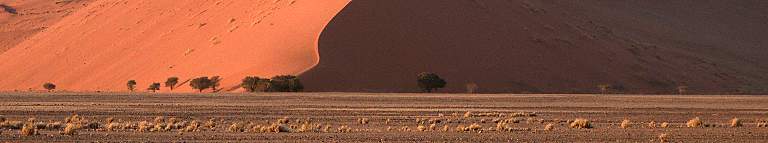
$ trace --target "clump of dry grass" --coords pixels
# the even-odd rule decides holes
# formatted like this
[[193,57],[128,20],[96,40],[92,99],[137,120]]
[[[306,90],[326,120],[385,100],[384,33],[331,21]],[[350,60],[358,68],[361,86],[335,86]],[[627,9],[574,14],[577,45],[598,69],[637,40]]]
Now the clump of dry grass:
[[692,128],[700,127],[704,124],[703,123],[699,117],[695,117],[697,118],[694,118],[690,120],[686,123],[687,127]]
[[663,133],[659,135],[658,138],[660,142],[669,142],[669,135],[667,133]]
[[349,133],[353,130],[351,128],[345,125],[341,126],[336,130],[340,133]]
[[291,120],[287,117],[283,117],[285,118],[279,119],[276,121],[280,124],[288,124],[290,121]]
[[464,113],[466,114],[463,115],[464,118],[469,118],[473,116],[472,112],[468,111]]
[[322,131],[325,132],[330,132],[330,131],[332,127],[332,125],[328,124],[327,124],[323,127]]
[[235,122],[231,124],[227,130],[227,131],[232,132],[243,132],[245,131],[245,127],[243,123],[237,122]]
[[195,120],[191,122],[181,131],[188,132],[194,132],[199,131],[198,129],[200,126],[200,122],[196,120]]
[[590,120],[585,119],[581,118],[577,118],[570,123],[570,127],[573,128],[582,129],[586,129],[593,128],[593,127]]
[[660,127],[663,128],[668,128],[670,124],[666,122],[662,122],[664,123],[661,123]]
[[35,125],[34,127],[34,123],[30,122],[27,122],[29,123],[24,124],[20,132],[21,135],[24,136],[30,136],[37,135],[39,134]]
[[137,131],[141,132],[145,132],[150,130],[150,128],[154,126],[153,124],[146,121],[142,121],[138,123]]
[[386,125],[390,125],[389,124],[391,121],[392,120],[388,118],[386,119],[384,124]]
[[768,120],[758,120],[757,127],[768,127]]
[[478,132],[482,132],[482,126],[480,124],[474,123],[468,126],[461,125],[457,126],[456,130],[460,132],[465,132],[469,131]]
[[359,124],[368,124],[369,123],[369,119],[367,118],[359,118],[358,121]]
[[404,126],[400,128],[399,131],[404,132],[408,132],[412,130],[407,126]]
[[443,126],[442,131],[446,132],[449,131],[450,127],[450,126],[446,124],[446,125]]
[[656,122],[654,121],[649,122],[647,125],[649,128],[656,128]]
[[546,125],[544,129],[544,130],[549,131],[553,130],[554,128],[554,124],[550,123]]
[[203,124],[203,127],[205,127],[211,130],[215,131],[216,127],[216,123],[214,118],[212,118],[210,119]]
[[627,119],[625,119],[621,122],[620,127],[625,129],[630,128],[631,124],[631,121]]
[[72,136],[77,134],[77,132],[78,128],[79,128],[77,124],[73,123],[67,123],[65,128],[64,129],[61,133],[63,135],[67,135]]
[[742,121],[741,119],[737,118],[733,118],[730,122],[730,126],[733,127],[739,127],[743,126]]
[[423,132],[427,130],[427,127],[423,125],[419,124],[421,125],[418,125],[416,129],[417,129],[417,131]]
[[429,130],[431,131],[435,131],[437,126],[435,123],[433,123],[429,125]]

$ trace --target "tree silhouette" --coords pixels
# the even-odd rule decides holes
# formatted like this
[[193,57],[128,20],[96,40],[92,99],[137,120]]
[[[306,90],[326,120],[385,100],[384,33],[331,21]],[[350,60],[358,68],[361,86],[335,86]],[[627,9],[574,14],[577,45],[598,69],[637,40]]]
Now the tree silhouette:
[[206,89],[211,87],[211,80],[207,77],[198,77],[200,78],[196,78],[191,81],[190,82],[190,86],[194,89],[200,90],[198,91],[201,92]]
[[435,73],[423,72],[418,75],[417,80],[418,86],[425,92],[430,93],[437,89],[446,87],[447,82],[441,78],[436,74]]
[[291,75],[281,75],[273,77],[270,81],[269,90],[269,91],[276,92],[299,92],[303,91],[304,87],[299,78],[295,76]]
[[126,85],[127,85],[127,87],[132,93],[135,89],[135,87],[137,83],[135,80],[129,80]]
[[155,91],[160,90],[161,84],[159,83],[153,83],[146,89],[151,91],[153,92],[157,92]]
[[49,91],[50,93],[51,91],[56,89],[56,85],[52,83],[45,83],[44,85],[43,83],[43,88]]
[[170,77],[166,80],[165,85],[165,87],[169,87],[171,91],[172,90],[173,90],[176,85],[177,83],[178,85],[178,82],[179,78],[177,77]]

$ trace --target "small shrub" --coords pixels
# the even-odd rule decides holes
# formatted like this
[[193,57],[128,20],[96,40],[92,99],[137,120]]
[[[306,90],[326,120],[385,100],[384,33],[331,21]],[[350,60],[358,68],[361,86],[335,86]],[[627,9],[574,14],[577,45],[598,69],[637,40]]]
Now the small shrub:
[[52,83],[45,83],[44,85],[43,83],[43,88],[49,91],[49,92],[54,90],[56,89],[56,85]]
[[446,125],[443,126],[442,131],[446,132],[449,131],[450,126],[446,124]]
[[464,118],[468,118],[472,117],[472,112],[468,111],[464,113],[466,114],[463,115]]
[[624,119],[621,124],[620,127],[625,129],[630,127],[631,123],[630,120],[626,119]]
[[165,82],[165,87],[171,88],[169,89],[172,90],[173,90],[178,82],[179,78],[177,77],[169,77]]
[[732,127],[739,127],[743,126],[741,119],[735,118],[734,118],[729,122],[731,122],[730,125]]
[[440,88],[444,88],[446,85],[448,83],[435,73],[423,72],[418,75],[417,78],[418,87],[420,88],[425,92],[429,93]]
[[263,92],[268,90],[270,85],[270,79],[264,79],[259,77],[253,76],[248,76],[243,79],[241,84],[240,86],[246,90],[248,92],[254,92],[261,91]]
[[134,80],[130,80],[126,83],[128,90],[129,88],[129,91],[133,92],[135,89],[136,84],[137,86],[137,82]]
[[304,87],[300,80],[297,76],[289,75],[280,75],[272,78],[271,77],[269,91],[276,92],[299,92],[303,91]]
[[594,127],[591,124],[591,122],[589,120],[581,118],[578,118],[576,119],[570,123],[570,127],[572,128],[583,129],[588,129]]
[[156,90],[160,90],[160,88],[161,84],[159,83],[153,83],[146,89],[151,91],[154,92],[158,91]]
[[146,121],[142,121],[138,123],[137,131],[142,132],[150,131],[148,130],[155,125],[153,125],[153,124]]
[[686,123],[687,127],[692,128],[700,127],[704,124],[703,123],[699,117],[695,117],[697,118],[694,118],[690,120]]

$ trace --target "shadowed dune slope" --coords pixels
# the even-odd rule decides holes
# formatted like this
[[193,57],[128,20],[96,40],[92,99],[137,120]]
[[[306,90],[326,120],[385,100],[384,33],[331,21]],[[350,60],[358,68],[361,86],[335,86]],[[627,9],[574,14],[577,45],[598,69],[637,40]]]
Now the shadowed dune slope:
[[[223,77],[222,86],[225,89],[236,86],[245,75],[256,75],[266,77],[278,74],[298,74],[317,64],[317,40],[321,31],[332,17],[347,4],[349,0],[204,0],[98,0],[64,18],[56,24],[19,44],[4,53],[0,57],[0,75],[10,75],[0,79],[0,90],[16,90],[41,89],[41,85],[46,82],[55,82],[61,90],[88,91],[126,91],[125,83],[130,79],[138,80],[137,88],[144,89],[152,82],[163,82],[169,76],[179,76],[182,82],[194,77],[219,75]],[[181,91],[192,91],[188,85],[182,85]]]
[[764,38],[768,36],[768,12],[765,8],[768,2],[760,0],[716,1],[683,0],[679,1],[652,0],[648,1],[617,0],[611,1],[590,0],[574,1],[550,0],[464,0],[448,1],[426,0],[354,0],[332,20],[321,36],[319,45],[320,61],[316,67],[301,76],[310,91],[417,92],[415,77],[419,72],[426,71],[436,72],[448,80],[448,87],[442,92],[463,92],[467,83],[478,83],[481,92],[533,92],[542,93],[597,92],[597,85],[610,83],[617,91],[629,93],[673,93],[678,86],[687,85],[691,92],[702,93],[741,92],[764,92],[768,79],[768,52]]
[[44,30],[75,11],[83,7],[93,0],[74,0],[62,1],[40,0],[0,0],[0,54],[11,48],[39,32]]

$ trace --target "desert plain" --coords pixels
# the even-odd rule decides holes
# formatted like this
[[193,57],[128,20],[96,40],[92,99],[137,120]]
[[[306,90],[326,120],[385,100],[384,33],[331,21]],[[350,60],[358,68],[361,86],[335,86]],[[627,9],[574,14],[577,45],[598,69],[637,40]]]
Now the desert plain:
[[[47,124],[58,122],[64,124],[74,115],[95,128],[77,130],[75,134],[63,135],[63,128],[37,128],[37,135],[22,136],[20,129],[2,128],[0,140],[11,142],[249,142],[663,142],[760,142],[768,140],[768,128],[757,125],[768,118],[768,97],[762,96],[720,95],[607,95],[585,94],[574,95],[556,94],[412,94],[342,93],[265,93],[243,94],[227,93],[217,94],[83,93],[9,93],[0,94],[0,115],[8,122]],[[591,128],[572,128],[570,123],[579,118],[589,120]],[[698,127],[688,127],[689,120],[698,117],[701,121]],[[739,126],[731,127],[733,118],[739,118]],[[272,130],[269,126],[278,124],[280,129]],[[145,129],[138,129],[137,124],[145,124]],[[470,129],[473,123],[480,126]]]

